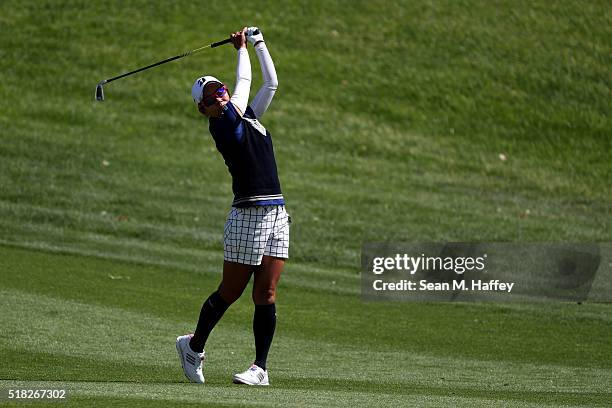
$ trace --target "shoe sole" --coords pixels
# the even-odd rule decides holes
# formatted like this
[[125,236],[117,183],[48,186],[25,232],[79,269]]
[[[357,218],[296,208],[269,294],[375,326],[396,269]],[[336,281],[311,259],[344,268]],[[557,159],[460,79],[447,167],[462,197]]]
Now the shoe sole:
[[269,386],[269,382],[267,383],[253,383],[247,382],[238,378],[234,377],[233,379],[233,383],[236,384],[246,385],[253,386]]

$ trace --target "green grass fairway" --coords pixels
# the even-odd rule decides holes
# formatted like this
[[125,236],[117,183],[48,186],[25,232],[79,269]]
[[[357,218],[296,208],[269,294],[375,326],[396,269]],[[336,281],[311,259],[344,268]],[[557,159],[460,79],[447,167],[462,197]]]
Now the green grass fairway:
[[[612,242],[612,108],[612,14],[607,1],[332,1],[240,3],[53,0],[2,0],[0,8],[0,405],[25,406],[5,399],[7,388],[67,388],[66,406],[211,406],[215,407],[456,406],[607,406],[612,398],[612,304],[593,303],[364,303],[360,297],[360,250],[365,241]],[[272,132],[283,190],[292,219],[291,255],[279,288],[277,332],[269,360],[271,387],[264,389],[231,385],[231,376],[253,361],[252,307],[248,293],[229,309],[207,343],[206,386],[187,384],[173,346],[176,336],[193,330],[202,302],[220,281],[222,227],[231,201],[231,179],[190,97],[191,81],[203,74],[214,74],[234,87],[235,51],[227,45],[105,85],[106,102],[94,102],[95,85],[101,80],[226,37],[243,25],[260,25],[277,68],[280,88],[262,123]],[[261,83],[260,69],[251,49],[255,91]]]
[[611,372],[609,367],[611,322],[609,306],[596,304],[528,305],[470,304],[362,304],[356,296],[330,288],[310,289],[292,276],[298,273],[290,268],[282,288],[278,312],[278,334],[271,355],[272,388],[264,390],[231,385],[231,376],[252,358],[251,305],[246,297],[233,306],[208,341],[207,383],[204,387],[185,383],[174,347],[174,336],[192,328],[202,294],[212,290],[217,275],[157,266],[147,266],[79,256],[42,253],[4,247],[0,252],[2,270],[7,272],[3,280],[0,310],[3,320],[3,334],[0,341],[3,359],[0,386],[49,387],[68,388],[70,403],[120,403],[147,406],[153,402],[191,402],[214,406],[242,405],[283,406],[333,406],[360,405],[395,406],[399,403],[422,405],[464,406],[501,404],[505,406],[552,405],[601,405],[610,399]]

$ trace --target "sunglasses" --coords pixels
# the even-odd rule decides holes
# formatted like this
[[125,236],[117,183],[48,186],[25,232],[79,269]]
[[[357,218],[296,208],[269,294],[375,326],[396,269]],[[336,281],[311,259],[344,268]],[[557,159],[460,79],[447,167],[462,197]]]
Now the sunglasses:
[[204,106],[208,107],[213,105],[216,103],[216,99],[222,97],[226,94],[228,90],[226,86],[222,85],[218,88],[217,88],[213,94],[205,98],[203,98],[201,102]]

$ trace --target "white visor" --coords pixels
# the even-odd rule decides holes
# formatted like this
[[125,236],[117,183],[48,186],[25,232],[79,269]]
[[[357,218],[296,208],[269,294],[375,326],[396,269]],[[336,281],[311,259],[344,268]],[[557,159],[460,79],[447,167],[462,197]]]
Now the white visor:
[[203,92],[205,87],[208,83],[215,82],[222,84],[222,82],[216,78],[212,76],[204,76],[195,80],[194,85],[193,83],[191,94],[192,92],[192,97],[195,103],[198,104],[200,103],[203,97]]

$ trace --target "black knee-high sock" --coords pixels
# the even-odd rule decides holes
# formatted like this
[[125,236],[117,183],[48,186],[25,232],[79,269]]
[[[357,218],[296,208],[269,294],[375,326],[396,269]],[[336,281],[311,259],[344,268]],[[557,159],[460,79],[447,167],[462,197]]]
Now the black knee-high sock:
[[271,345],[275,330],[276,322],[276,313],[275,304],[271,304],[267,305],[256,305],[253,320],[253,330],[255,339],[256,355],[255,364],[265,370],[267,357]]
[[217,291],[216,291],[203,303],[194,335],[190,342],[190,346],[193,351],[200,353],[202,352],[209,335],[214,327],[221,318],[230,305],[223,300]]

